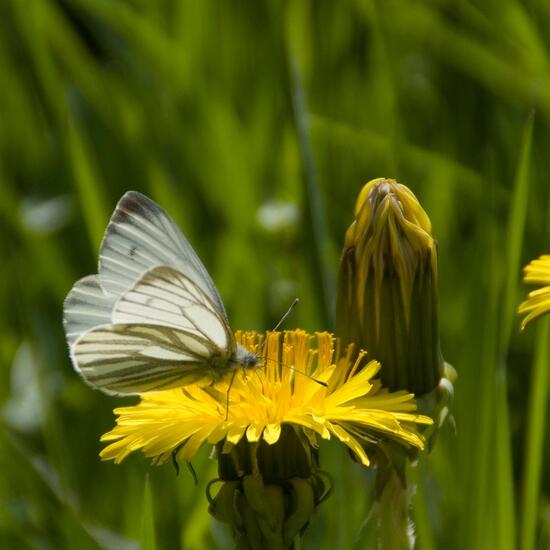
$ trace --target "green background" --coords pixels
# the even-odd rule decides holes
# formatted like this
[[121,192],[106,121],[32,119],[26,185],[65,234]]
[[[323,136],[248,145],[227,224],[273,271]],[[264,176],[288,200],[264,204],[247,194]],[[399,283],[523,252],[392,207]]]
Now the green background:
[[[550,548],[549,449],[545,447],[548,350],[548,323],[536,323],[520,335],[515,310],[525,293],[520,284],[521,265],[550,249],[548,174],[550,170],[550,2],[530,0],[434,1],[388,0],[303,1],[2,0],[0,12],[0,548],[138,548],[227,548],[226,530],[208,517],[203,485],[216,474],[205,448],[197,460],[198,488],[184,470],[177,478],[171,466],[153,467],[139,454],[118,465],[99,462],[99,436],[113,426],[112,408],[133,401],[108,397],[86,387],[71,369],[61,323],[62,300],[76,279],[95,271],[99,242],[115,202],[128,189],[143,191],[165,207],[179,223],[216,281],[235,329],[270,329],[296,295],[302,300],[286,326],[316,330],[332,329],[338,257],[357,193],[366,181],[381,176],[395,178],[415,191],[432,220],[439,248],[442,350],[459,373],[454,409],[458,433],[444,428],[432,453],[420,459],[413,505],[419,549]],[[315,514],[307,539],[310,548],[367,548],[371,542],[372,474],[355,465],[336,443],[322,444],[322,467],[335,476],[335,493]]]

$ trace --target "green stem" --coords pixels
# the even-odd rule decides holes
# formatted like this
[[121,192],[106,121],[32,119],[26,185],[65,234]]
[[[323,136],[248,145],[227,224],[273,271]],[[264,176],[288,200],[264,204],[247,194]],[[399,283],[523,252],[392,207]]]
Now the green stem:
[[412,512],[415,522],[415,529],[417,544],[422,550],[435,550],[435,544],[431,527],[425,484],[427,464],[427,457],[421,457],[417,465],[408,470],[415,488],[412,506]]
[[538,329],[534,362],[531,380],[530,396],[528,400],[529,405],[525,451],[525,475],[522,491],[522,517],[520,545],[522,550],[533,550],[535,546],[535,541],[542,461],[548,399],[548,385],[549,381],[548,364],[549,355],[550,319],[546,318],[541,320]]
[[379,550],[412,550],[414,543],[414,538],[409,536],[411,521],[408,514],[409,506],[409,493],[407,489],[407,484],[394,468],[389,468],[384,474],[384,485],[378,498],[379,520],[378,530],[379,540]]

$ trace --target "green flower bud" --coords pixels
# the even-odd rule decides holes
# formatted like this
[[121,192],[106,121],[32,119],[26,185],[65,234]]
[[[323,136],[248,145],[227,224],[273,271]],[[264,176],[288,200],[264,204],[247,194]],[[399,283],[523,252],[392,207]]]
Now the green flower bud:
[[[210,483],[207,493],[210,503],[209,512],[215,518],[230,525],[237,549],[279,550],[291,548],[294,542],[302,536],[316,507],[329,495],[331,487],[327,488],[326,475],[318,469],[318,451],[301,432],[284,424],[279,440],[271,446],[264,441],[252,443],[243,438],[235,446],[223,442],[217,445],[219,478]],[[223,484],[214,498],[209,495],[211,486],[219,481]]]
[[443,374],[444,362],[441,354],[439,338],[436,243],[431,234],[431,222],[413,193],[405,186],[393,180],[380,178],[366,184],[358,197],[355,212],[355,219],[347,231],[340,267],[337,308],[337,333],[344,346],[352,342],[381,362],[380,377],[383,385],[392,391],[405,389],[417,395],[430,392],[437,387]]

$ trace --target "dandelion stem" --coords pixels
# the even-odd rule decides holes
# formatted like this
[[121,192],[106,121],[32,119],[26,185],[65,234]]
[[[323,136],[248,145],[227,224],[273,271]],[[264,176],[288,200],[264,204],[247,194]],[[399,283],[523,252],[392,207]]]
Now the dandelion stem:
[[546,414],[548,403],[548,382],[549,378],[548,369],[550,325],[550,320],[546,318],[541,321],[538,331],[536,343],[536,349],[531,382],[527,428],[525,455],[526,472],[523,483],[522,494],[522,518],[520,544],[521,550],[534,550],[535,542],[538,504],[540,489],[541,468],[543,453],[544,436],[546,425]]
[[411,521],[408,514],[409,504],[409,493],[405,484],[395,468],[391,468],[386,472],[385,479],[385,484],[379,499],[379,550],[393,550],[397,549],[404,550],[412,549],[414,546],[414,539]]
[[406,462],[404,455],[400,457],[393,452],[393,456],[398,461],[379,468],[377,475],[378,495],[378,550],[408,550],[414,548],[414,530],[412,526],[412,519],[409,518],[410,496],[405,474]]

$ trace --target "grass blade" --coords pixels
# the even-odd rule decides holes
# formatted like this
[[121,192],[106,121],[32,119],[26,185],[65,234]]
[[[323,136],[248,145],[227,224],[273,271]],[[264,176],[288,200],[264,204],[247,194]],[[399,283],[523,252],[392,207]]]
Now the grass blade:
[[501,351],[504,355],[508,350],[511,332],[514,323],[517,300],[517,291],[521,266],[520,261],[527,209],[530,174],[530,162],[534,121],[534,112],[530,112],[524,129],[513,195],[511,201],[511,210],[508,224],[507,237],[507,260],[505,268],[506,277],[504,290],[501,332]]
[[307,208],[309,214],[312,232],[311,239],[315,252],[315,266],[320,279],[323,301],[323,314],[326,322],[331,329],[334,325],[334,279],[330,264],[330,256],[328,252],[328,242],[324,206],[318,182],[309,134],[305,96],[297,62],[291,54],[290,64],[292,92],[292,101],[296,126],[304,168]]
[[145,484],[142,511],[142,520],[140,542],[140,550],[157,550],[155,531],[155,526],[153,502],[149,475],[147,475],[145,479]]
[[516,537],[513,479],[507,393],[506,361],[515,314],[517,301],[517,292],[520,269],[520,262],[527,210],[530,175],[530,165],[534,119],[534,113],[531,111],[525,124],[511,205],[507,236],[506,276],[504,285],[503,308],[501,315],[499,364],[497,364],[496,413],[495,423],[496,431],[496,492],[497,514],[496,523],[499,540],[499,548],[514,548]]

